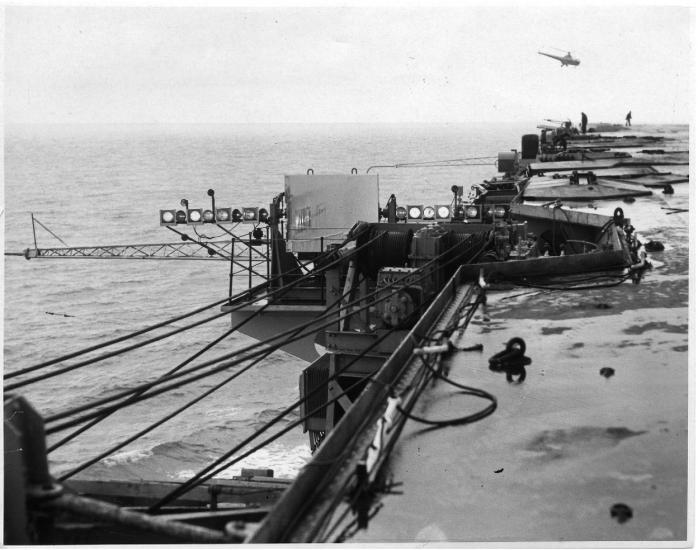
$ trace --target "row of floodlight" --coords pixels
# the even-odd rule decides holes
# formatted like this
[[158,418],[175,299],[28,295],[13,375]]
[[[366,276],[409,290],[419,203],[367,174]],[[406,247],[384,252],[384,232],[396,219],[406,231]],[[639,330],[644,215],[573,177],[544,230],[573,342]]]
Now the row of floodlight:
[[[160,226],[166,226],[183,224],[196,225],[208,223],[224,224],[239,223],[269,223],[269,213],[267,209],[255,207],[244,207],[240,209],[232,208],[203,209],[199,208],[180,210],[160,210]],[[396,219],[400,221],[415,220],[461,220],[473,222],[479,222],[486,218],[504,218],[508,210],[508,206],[500,205],[486,205],[480,204],[464,205],[460,204],[454,208],[449,205],[410,205],[397,207],[395,211]]]
[[501,205],[473,204],[469,205],[459,204],[454,207],[447,205],[408,205],[405,207],[400,206],[396,208],[395,213],[397,219],[401,221],[414,220],[465,220],[473,222],[483,221],[484,217],[493,218],[504,218],[509,210],[509,206]]
[[160,210],[160,225],[165,226],[182,224],[195,225],[210,223],[220,224],[243,223],[267,223],[269,220],[269,213],[267,209],[255,207],[231,208],[227,208],[205,209],[197,208],[182,210],[171,209],[165,210]]

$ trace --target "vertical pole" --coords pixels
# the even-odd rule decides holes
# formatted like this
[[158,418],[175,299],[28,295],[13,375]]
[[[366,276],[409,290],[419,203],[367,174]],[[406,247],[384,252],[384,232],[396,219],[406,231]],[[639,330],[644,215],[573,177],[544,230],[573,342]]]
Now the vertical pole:
[[233,270],[234,266],[235,248],[235,239],[233,236],[231,239],[231,252],[230,261],[229,284],[229,301],[232,297],[233,291]]
[[270,228],[268,225],[266,228],[266,257],[265,255],[266,263],[266,269],[267,285],[270,278]]
[[31,216],[32,224],[33,238],[34,242],[35,250],[38,250],[37,239],[36,240],[35,223],[33,213],[32,211]]
[[347,271],[344,288],[342,295],[342,299],[339,305],[339,317],[346,315],[346,318],[340,320],[339,326],[339,330],[342,331],[350,330],[351,315],[350,317],[351,309],[346,305],[351,302],[353,294],[353,288],[355,276],[357,272],[356,262],[352,259],[349,264]]
[[252,231],[248,235],[248,240],[249,244],[248,249],[248,256],[249,260],[248,271],[248,289],[251,289],[252,285]]
[[[320,299],[322,304],[326,304],[325,293],[325,275],[326,271],[324,271],[318,275],[321,277],[320,282]],[[321,256],[324,252],[324,236],[321,236],[320,239],[321,248],[320,252]],[[315,264],[314,267],[315,269]]]

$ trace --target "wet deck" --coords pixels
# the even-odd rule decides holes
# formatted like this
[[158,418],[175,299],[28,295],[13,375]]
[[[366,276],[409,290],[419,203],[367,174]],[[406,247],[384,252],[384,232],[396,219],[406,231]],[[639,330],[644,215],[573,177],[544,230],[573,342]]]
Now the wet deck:
[[[458,352],[447,360],[453,381],[487,390],[498,397],[498,409],[489,417],[475,424],[431,430],[409,419],[389,463],[389,471],[405,494],[384,496],[382,509],[371,521],[367,530],[358,532],[351,542],[480,541],[674,541],[686,539],[688,378],[685,325],[686,309],[605,308],[604,304],[618,297],[597,292],[583,295],[580,304],[567,303],[568,296],[551,305],[539,296],[527,307],[527,297],[510,299],[520,290],[489,295],[488,316],[479,311],[459,345],[484,344],[484,352]],[[451,386],[441,382],[426,392],[412,413],[431,419],[453,418],[476,411],[488,404],[473,397],[458,395]],[[504,374],[489,371],[487,358],[504,348],[502,344],[515,335],[524,338],[532,361],[523,384],[508,383]],[[621,503],[632,509],[632,518],[622,523],[611,517],[611,506]],[[651,344],[642,332],[649,326],[669,327]],[[607,379],[599,373],[604,366],[614,368],[615,374]]]

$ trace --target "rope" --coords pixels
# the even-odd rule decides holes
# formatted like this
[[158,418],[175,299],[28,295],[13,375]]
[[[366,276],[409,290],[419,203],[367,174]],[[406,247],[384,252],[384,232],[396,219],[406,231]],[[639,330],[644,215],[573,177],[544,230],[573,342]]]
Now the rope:
[[366,171],[368,174],[372,169],[379,168],[396,168],[423,167],[436,167],[443,166],[447,167],[452,166],[477,166],[482,165],[491,166],[493,163],[474,163],[469,161],[480,160],[492,160],[497,158],[493,156],[484,156],[480,157],[474,157],[455,159],[438,160],[411,162],[382,165],[374,165],[369,167]]
[[34,221],[37,223],[63,244],[66,248],[70,246],[58,236],[54,233],[46,226],[36,218],[37,217],[32,216]]

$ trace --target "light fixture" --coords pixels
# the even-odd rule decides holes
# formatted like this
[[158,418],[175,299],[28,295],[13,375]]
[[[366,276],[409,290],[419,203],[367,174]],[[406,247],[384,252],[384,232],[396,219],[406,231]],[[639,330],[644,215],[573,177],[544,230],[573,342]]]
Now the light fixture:
[[203,211],[203,219],[204,223],[214,223],[215,219],[214,218],[214,212],[211,210],[207,209]]
[[243,207],[242,212],[242,221],[245,222],[252,223],[258,221],[259,217],[259,208],[255,207]]
[[472,221],[481,220],[481,207],[478,205],[471,205],[466,207],[465,211],[465,215],[468,220]]
[[241,210],[237,209],[233,209],[232,212],[232,221],[235,222],[241,222],[243,219],[243,215]]
[[264,208],[260,208],[258,212],[258,217],[260,222],[264,222],[264,223],[268,222],[269,218],[269,214],[268,210]]
[[422,217],[422,212],[423,208],[422,205],[408,205],[407,208],[408,218],[411,219],[421,219]]
[[216,223],[231,223],[232,219],[232,208],[217,208],[215,212]]
[[172,225],[176,223],[176,210],[160,210],[160,226],[168,225]]
[[423,219],[434,219],[435,215],[435,208],[432,206],[425,206],[423,210]]
[[465,216],[465,207],[461,204],[457,205],[454,209],[453,218],[455,220],[464,220]]
[[498,218],[503,218],[507,214],[508,208],[508,207],[501,205],[499,205],[494,207],[494,216]]
[[396,208],[396,218],[399,220],[405,220],[407,217],[407,210],[404,206],[400,206]]
[[182,210],[178,210],[175,215],[175,219],[177,224],[186,224],[187,222],[187,216],[186,212]]
[[450,219],[451,217],[451,209],[449,205],[436,205],[436,218],[439,219]]
[[203,213],[202,209],[187,209],[187,223],[195,225],[203,223]]

